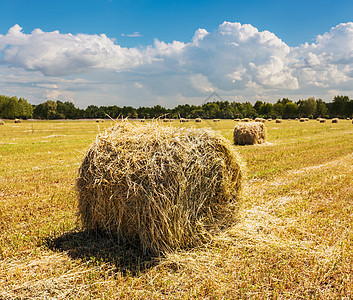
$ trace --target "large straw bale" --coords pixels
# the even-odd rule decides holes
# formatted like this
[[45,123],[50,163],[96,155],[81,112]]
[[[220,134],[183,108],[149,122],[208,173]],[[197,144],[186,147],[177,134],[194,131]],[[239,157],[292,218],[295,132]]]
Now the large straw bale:
[[233,140],[235,145],[249,145],[260,144],[266,141],[266,128],[264,124],[259,122],[254,122],[244,123],[242,122],[235,125],[233,136]]
[[79,214],[85,228],[92,229],[99,229],[109,232],[122,241],[139,242],[145,251],[156,253],[198,245],[211,239],[214,233],[227,226],[234,215],[236,205],[240,192],[242,175],[240,158],[228,140],[208,129],[166,127],[154,122],[145,124],[117,124],[98,135],[85,156],[79,169],[79,175],[77,179],[78,202]]
[[1,120],[0,121],[0,125],[5,125],[5,122]]
[[16,119],[15,118],[14,123],[20,123],[23,122],[19,119]]
[[338,123],[339,118],[338,120],[338,118],[333,118],[332,121],[332,123]]
[[322,118],[318,121],[321,123],[326,123],[326,119]]
[[276,119],[275,123],[282,123],[282,119]]
[[201,122],[203,120],[201,118],[197,118],[196,117],[195,122]]

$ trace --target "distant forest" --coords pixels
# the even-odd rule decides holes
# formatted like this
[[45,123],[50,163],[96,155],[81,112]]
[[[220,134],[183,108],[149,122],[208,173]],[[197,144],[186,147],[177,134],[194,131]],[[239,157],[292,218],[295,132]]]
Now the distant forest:
[[0,118],[7,119],[13,119],[17,118],[26,119],[74,119],[119,118],[142,118],[146,119],[155,118],[194,118],[213,119],[254,118],[258,117],[267,118],[294,118],[301,117],[314,118],[323,117],[329,118],[336,117],[340,118],[353,117],[353,101],[347,96],[335,96],[332,102],[326,103],[319,99],[313,97],[295,102],[287,98],[280,99],[275,104],[259,101],[253,105],[249,102],[245,102],[241,103],[237,102],[221,101],[208,102],[201,105],[178,105],[177,107],[169,109],[158,105],[151,107],[144,107],[134,108],[130,106],[119,107],[115,105],[111,106],[102,106],[90,105],[85,109],[76,108],[74,103],[49,100],[38,105],[33,105],[23,98],[11,97],[0,95]]

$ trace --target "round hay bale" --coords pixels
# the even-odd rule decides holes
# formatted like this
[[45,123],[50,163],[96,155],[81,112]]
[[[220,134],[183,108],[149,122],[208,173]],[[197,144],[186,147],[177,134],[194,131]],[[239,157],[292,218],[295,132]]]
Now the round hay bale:
[[195,122],[201,122],[202,121],[201,118],[197,118],[196,117]]
[[165,118],[164,117],[163,122],[170,122],[170,120]]
[[145,252],[152,252],[156,253],[198,245],[211,239],[214,233],[227,226],[234,216],[236,203],[240,193],[242,175],[240,158],[228,140],[213,131],[206,129],[166,127],[155,122],[144,125],[137,124],[117,124],[98,135],[85,156],[81,164],[76,184],[78,195],[79,214],[84,227],[90,229],[99,229],[109,232],[122,241],[139,242]]
[[332,123],[338,123],[338,118],[333,118],[332,121]]
[[0,121],[0,125],[5,125],[5,122],[1,120]]
[[238,118],[234,119],[234,121],[239,122],[240,120],[241,119]]
[[250,122],[250,119],[249,118],[245,118],[240,121],[244,122]]
[[262,118],[255,118],[255,122],[260,122],[265,123],[266,120]]
[[270,119],[267,119],[267,121],[272,121],[272,118],[268,118]]
[[319,121],[321,123],[326,123],[326,119],[321,118]]
[[15,118],[14,123],[20,123],[23,122],[19,119],[16,119]]
[[219,119],[213,119],[213,122],[219,122],[221,120]]
[[145,122],[145,119],[141,119],[140,122]]
[[282,119],[276,119],[275,123],[282,123]]
[[187,122],[186,119],[182,118],[180,118],[180,122],[185,123],[183,122]]
[[255,122],[250,122],[248,123],[240,123],[236,125],[235,126],[233,134],[233,140],[235,145],[249,145],[260,144],[266,141],[266,128],[264,124],[263,123]]
[[305,122],[305,118],[300,118],[299,122],[300,121],[301,122]]

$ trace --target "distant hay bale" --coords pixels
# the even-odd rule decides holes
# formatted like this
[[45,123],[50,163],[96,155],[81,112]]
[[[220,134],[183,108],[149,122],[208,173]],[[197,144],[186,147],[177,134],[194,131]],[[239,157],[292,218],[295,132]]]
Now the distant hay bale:
[[219,122],[221,120],[219,119],[213,119],[213,122]]
[[332,123],[338,123],[338,118],[333,118],[332,121]]
[[270,119],[267,119],[267,121],[272,121],[272,118],[268,118]]
[[250,119],[249,118],[246,118],[242,119],[242,122],[250,122]]
[[187,122],[187,119],[183,118],[180,118],[180,122],[185,123],[183,122]]
[[321,123],[326,123],[326,119],[321,118],[319,121]]
[[140,119],[140,122],[145,122],[145,119]]
[[278,123],[282,123],[282,119],[276,119],[276,121],[274,122]]
[[265,123],[266,120],[262,118],[255,118],[255,122],[260,122]]
[[266,129],[265,125],[261,122],[250,122],[248,123],[240,123],[236,125],[235,126],[233,134],[233,140],[235,145],[249,145],[260,144],[266,141]]
[[170,122],[170,120],[166,118],[165,119],[164,117],[163,122]]
[[305,122],[308,122],[309,120],[309,118],[305,118]]
[[234,121],[239,122],[240,120],[241,119],[238,118],[234,119]]
[[296,118],[293,120],[297,121],[300,119]]
[[202,121],[201,118],[197,118],[196,117],[195,122],[201,122]]
[[300,121],[301,122],[305,122],[305,118],[300,118],[299,122]]
[[0,125],[5,125],[5,122],[1,120],[0,121]]
[[240,194],[242,174],[240,158],[228,140],[213,131],[205,129],[167,127],[154,122],[145,125],[122,123],[116,125],[99,134],[82,161],[76,184],[78,195],[78,210],[84,227],[90,229],[100,229],[110,233],[120,240],[140,243],[144,251],[156,253],[198,245],[210,240],[215,233],[228,226],[233,219],[237,200]]
[[20,123],[23,122],[19,119],[16,119],[15,118],[14,123]]

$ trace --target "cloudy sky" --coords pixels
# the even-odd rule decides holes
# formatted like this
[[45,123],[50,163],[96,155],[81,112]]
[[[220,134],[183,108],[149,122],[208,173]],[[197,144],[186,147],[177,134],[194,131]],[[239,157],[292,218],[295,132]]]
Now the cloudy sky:
[[201,104],[214,91],[229,101],[249,101],[253,103],[258,100],[273,102],[280,98],[287,97],[295,101],[313,96],[330,102],[335,95],[342,94],[353,97],[353,0],[294,1],[226,0],[181,1],[159,0],[152,1],[114,0],[0,0],[0,94],[27,98],[30,103],[37,104],[49,99],[74,102],[76,106],[84,108],[88,105],[151,106],[158,104],[168,107],[173,107],[179,104]]

